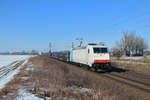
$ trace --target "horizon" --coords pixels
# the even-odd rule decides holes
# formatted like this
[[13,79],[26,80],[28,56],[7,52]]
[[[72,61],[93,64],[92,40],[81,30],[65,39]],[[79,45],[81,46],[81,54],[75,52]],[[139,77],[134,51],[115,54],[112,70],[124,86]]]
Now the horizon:
[[107,1],[97,0],[66,0],[20,0],[2,0],[0,3],[0,10],[1,14],[0,19],[1,24],[0,25],[0,52],[5,52],[24,51],[22,50],[28,51],[35,50],[44,52],[49,50],[49,43],[52,43],[52,51],[70,50],[73,41],[76,46],[79,42],[75,39],[80,37],[83,38],[83,44],[105,42],[110,49],[115,45],[115,41],[122,39],[122,31],[128,30],[129,32],[136,31],[137,36],[143,37],[147,42],[150,47],[149,33],[150,31],[150,6],[149,8],[150,1],[146,0],[131,0],[133,1],[128,0],[124,1],[116,0],[117,1],[111,0]]

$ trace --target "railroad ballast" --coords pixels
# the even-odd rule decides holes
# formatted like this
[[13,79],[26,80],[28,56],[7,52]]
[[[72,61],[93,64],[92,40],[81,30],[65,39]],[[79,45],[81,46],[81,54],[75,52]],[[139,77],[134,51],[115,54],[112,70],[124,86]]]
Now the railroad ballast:
[[87,46],[83,47],[81,47],[73,48],[70,53],[70,62],[75,63],[86,65],[87,65],[91,68],[99,69],[100,68],[111,68],[111,63],[110,56],[108,51],[108,47],[103,44],[88,44]]

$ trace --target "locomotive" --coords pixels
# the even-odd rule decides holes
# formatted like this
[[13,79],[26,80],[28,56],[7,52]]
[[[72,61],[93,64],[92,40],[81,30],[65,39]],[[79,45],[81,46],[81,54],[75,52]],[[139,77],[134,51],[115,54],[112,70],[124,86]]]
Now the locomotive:
[[99,69],[105,69],[103,68],[111,69],[111,64],[110,55],[108,51],[108,47],[103,44],[88,44],[88,45],[84,47],[80,47],[74,48],[70,51],[70,62],[72,63],[81,64],[79,65],[84,65],[88,66],[88,68],[96,70]]

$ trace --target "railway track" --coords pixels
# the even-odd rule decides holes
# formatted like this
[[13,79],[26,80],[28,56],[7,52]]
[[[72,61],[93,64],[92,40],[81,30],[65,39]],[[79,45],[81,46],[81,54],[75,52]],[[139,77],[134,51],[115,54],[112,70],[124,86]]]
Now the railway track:
[[[123,76],[122,76],[109,72],[111,73],[103,73],[95,72],[91,71],[95,74],[100,75],[106,78],[113,80],[122,84],[129,85],[127,86],[133,87],[142,91],[147,92],[145,93],[150,93],[150,83],[146,83],[142,81],[133,79],[134,78],[130,78]],[[69,63],[68,63],[64,60],[61,59],[61,60],[57,58],[52,58],[63,62],[64,62],[68,64],[71,64]],[[76,65],[75,66],[82,68],[80,66]],[[127,73],[129,74],[127,75],[133,75],[131,74]],[[88,70],[86,69],[84,68],[84,70]],[[141,78],[140,76],[139,78]],[[149,80],[150,82],[150,79]]]
[[142,91],[150,93],[150,84],[145,83],[141,81],[134,80],[129,78],[124,77],[112,74],[104,74],[103,76],[110,79],[114,80],[120,83],[125,84],[132,87],[142,90]]
[[24,60],[20,61],[16,61],[6,66],[0,68],[0,79],[1,79],[6,76],[11,72],[19,67],[24,61]]
[[98,75],[100,75],[106,78],[113,80],[122,84],[129,85],[127,86],[133,87],[137,89],[141,90],[145,92],[150,93],[150,84],[148,83],[146,83],[142,81],[133,79],[134,78],[129,78],[124,76],[118,75],[114,73],[102,73],[104,74],[100,73],[94,72],[95,73]]

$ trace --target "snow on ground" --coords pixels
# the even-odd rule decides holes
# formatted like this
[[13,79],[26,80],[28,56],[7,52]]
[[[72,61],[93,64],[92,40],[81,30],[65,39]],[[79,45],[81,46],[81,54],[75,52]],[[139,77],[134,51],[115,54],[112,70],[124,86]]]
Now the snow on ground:
[[125,59],[134,60],[141,60],[145,58],[150,59],[150,55],[149,55],[145,57],[141,56],[137,57],[121,57],[121,59]]
[[[17,55],[18,56],[14,55],[7,55],[9,56],[5,55],[7,56],[3,55],[0,55],[0,65],[1,63],[0,72],[0,89],[4,88],[7,83],[13,79],[13,76],[17,74],[18,72],[19,74],[20,69],[25,65],[23,64],[27,63],[28,59],[32,56],[27,55],[29,56],[25,55],[19,55],[21,56]],[[15,65],[19,63],[20,63],[22,64],[20,65],[16,68],[15,69],[16,66]],[[12,64],[9,64],[15,61],[17,60],[18,61]],[[25,61],[21,63],[21,61],[23,60]]]
[[[6,74],[1,75],[0,80],[0,89],[4,88],[7,83],[13,79],[13,76],[17,74],[17,72],[18,74],[21,68],[22,67],[23,67],[26,62],[27,64],[27,60],[16,69],[15,70],[11,70],[8,74],[4,75]],[[9,68],[13,67],[14,66],[10,66]],[[5,72],[4,71],[4,73],[5,73]],[[1,74],[1,73],[0,72],[0,74]]]
[[127,59],[136,60],[140,60],[144,58],[145,57],[121,57],[121,59]]
[[132,61],[113,61],[119,63],[132,64],[137,64],[146,65],[150,65],[150,63],[137,62],[132,62],[134,61],[130,62]]
[[[26,90],[24,87],[20,87],[20,89],[18,91],[18,96],[13,100],[52,100],[52,98],[50,97],[41,98],[36,96],[36,95],[31,93],[27,91]],[[25,71],[28,71],[26,72],[33,70],[34,69],[34,65],[30,62],[29,64],[28,62],[27,68],[26,66]],[[25,80],[29,79],[29,77],[23,77],[20,79]]]
[[72,91],[74,92],[72,93],[90,93],[92,91],[90,89],[86,88],[79,87],[75,86],[71,86],[69,89]]
[[[19,73],[21,68],[27,63],[29,58],[34,56],[24,55],[26,56],[22,55],[0,55],[0,89],[4,88],[6,84],[12,80],[14,76],[15,75]],[[17,99],[14,100],[44,100],[44,99],[37,97],[33,94],[28,92],[23,89],[19,89],[18,92],[19,96],[15,98]],[[31,63],[30,66],[28,66],[26,70],[33,70],[33,66]],[[30,77],[22,77],[23,80],[26,80]],[[16,64],[18,64],[20,65],[16,67]],[[45,99],[50,100],[52,99],[50,98],[46,99],[48,98]],[[15,63],[12,63],[13,62]]]
[[32,94],[27,92],[28,91],[22,90],[20,89],[18,92],[19,96],[14,100],[44,100],[44,99],[37,97],[36,96]]
[[26,59],[32,56],[30,55],[0,55],[0,67],[6,66],[7,65],[15,61],[20,60]]
[[150,59],[150,55],[148,55],[147,58]]

